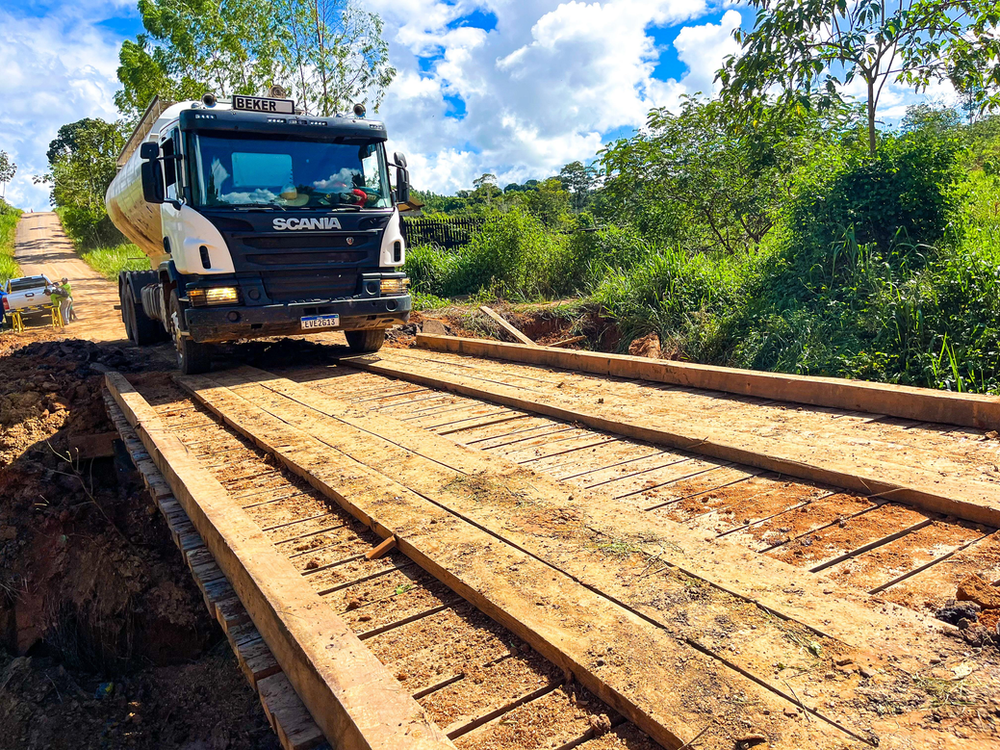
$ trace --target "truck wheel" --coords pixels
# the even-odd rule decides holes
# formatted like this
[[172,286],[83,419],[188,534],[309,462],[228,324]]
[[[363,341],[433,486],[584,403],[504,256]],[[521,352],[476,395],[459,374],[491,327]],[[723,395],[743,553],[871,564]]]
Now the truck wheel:
[[170,297],[170,308],[171,328],[176,352],[178,369],[185,375],[200,374],[210,370],[212,346],[193,341],[190,337],[183,336],[179,322],[181,318],[181,312],[175,291]]
[[361,330],[345,331],[345,335],[349,346],[352,351],[360,353],[366,353],[377,352],[383,345],[385,341],[385,329],[365,329]]
[[125,287],[122,291],[122,311],[126,329],[129,339],[138,346],[147,346],[165,340],[165,333],[160,322],[146,315],[140,302],[137,306],[129,288]]

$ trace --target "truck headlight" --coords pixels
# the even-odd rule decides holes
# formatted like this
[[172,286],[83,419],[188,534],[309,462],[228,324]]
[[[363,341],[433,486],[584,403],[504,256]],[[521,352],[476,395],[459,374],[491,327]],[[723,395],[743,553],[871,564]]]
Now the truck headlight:
[[382,295],[400,294],[404,294],[408,291],[411,281],[407,278],[382,278],[380,290]]
[[195,307],[212,306],[232,304],[238,304],[240,299],[239,290],[234,287],[216,287],[212,288],[199,288],[189,289],[187,293],[191,305]]

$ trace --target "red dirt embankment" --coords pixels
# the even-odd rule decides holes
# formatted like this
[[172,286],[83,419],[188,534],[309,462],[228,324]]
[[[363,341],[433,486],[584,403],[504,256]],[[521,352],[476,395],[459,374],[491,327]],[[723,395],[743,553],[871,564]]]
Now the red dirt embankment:
[[254,694],[243,680],[225,643],[215,649],[222,635],[210,618],[156,510],[126,465],[117,459],[67,460],[71,437],[112,432],[101,397],[102,369],[142,370],[144,358],[138,350],[57,338],[51,330],[35,330],[20,336],[0,335],[0,647],[0,749],[131,747],[277,748]]

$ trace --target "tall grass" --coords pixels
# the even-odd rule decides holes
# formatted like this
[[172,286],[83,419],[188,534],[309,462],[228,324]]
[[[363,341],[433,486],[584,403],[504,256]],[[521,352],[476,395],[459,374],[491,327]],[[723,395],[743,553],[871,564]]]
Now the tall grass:
[[135,244],[121,244],[119,245],[81,249],[78,245],[77,252],[86,263],[110,280],[116,280],[120,271],[127,270],[148,270],[150,266],[149,260]]
[[[74,221],[80,217],[70,210],[61,207],[56,209],[64,229],[74,244],[76,253],[91,267],[109,280],[116,280],[120,271],[127,270],[149,270],[149,260],[136,245],[122,241],[114,241],[122,238],[121,233],[106,221],[110,229],[98,232],[93,223]],[[100,237],[109,237],[107,241],[100,241]],[[85,230],[81,226],[90,228]]]
[[0,199],[0,284],[5,283],[8,279],[19,277],[21,273],[20,269],[14,258],[14,251],[15,229],[21,213],[18,209],[14,209]]
[[476,295],[521,301],[559,294],[565,286],[559,271],[567,252],[568,242],[566,236],[551,232],[535,217],[519,208],[504,212],[496,212],[488,217],[481,229],[473,235],[469,243],[454,253],[429,246],[410,248],[405,268],[413,283],[415,291],[445,297]]

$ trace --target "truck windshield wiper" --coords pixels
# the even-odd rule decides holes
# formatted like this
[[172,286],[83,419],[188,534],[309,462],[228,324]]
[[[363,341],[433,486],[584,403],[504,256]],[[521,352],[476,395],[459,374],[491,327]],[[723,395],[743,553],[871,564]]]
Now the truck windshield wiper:
[[328,210],[338,211],[336,210],[347,210],[358,211],[362,210],[362,206],[355,204],[342,204],[335,206],[329,206]]
[[267,209],[274,209],[286,211],[285,207],[278,204],[268,203],[246,203],[242,204],[234,204],[234,208],[238,210]]

